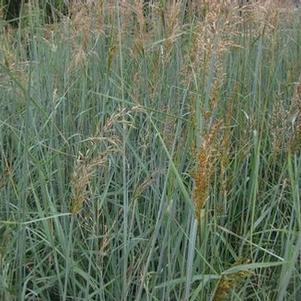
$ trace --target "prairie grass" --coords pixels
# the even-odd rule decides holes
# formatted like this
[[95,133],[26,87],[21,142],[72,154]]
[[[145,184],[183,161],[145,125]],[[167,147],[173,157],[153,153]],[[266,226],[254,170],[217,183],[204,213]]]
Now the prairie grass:
[[34,0],[26,4],[17,27],[13,28],[1,18],[0,27],[0,301],[84,300],[234,300],[301,300],[301,210],[300,206],[301,178],[301,15],[299,10],[262,1],[238,7],[236,1],[72,1],[67,15],[61,15],[56,23],[45,24],[41,9]]

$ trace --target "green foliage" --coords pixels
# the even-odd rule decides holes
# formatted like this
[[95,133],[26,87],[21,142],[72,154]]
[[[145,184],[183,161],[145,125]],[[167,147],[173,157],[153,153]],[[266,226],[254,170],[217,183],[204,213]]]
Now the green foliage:
[[298,109],[298,86],[301,69],[301,49],[300,12],[262,11],[257,7],[242,12],[222,6],[199,10],[185,1],[171,5],[167,0],[149,7],[147,16],[140,4],[117,6],[100,0],[96,6],[74,5],[71,16],[51,25],[44,25],[36,10],[28,10],[27,22],[20,25],[18,30],[8,29],[5,22],[0,23],[0,300],[205,300],[300,300],[300,269],[301,221],[300,200],[301,168],[300,147],[294,138],[301,124],[301,113]]

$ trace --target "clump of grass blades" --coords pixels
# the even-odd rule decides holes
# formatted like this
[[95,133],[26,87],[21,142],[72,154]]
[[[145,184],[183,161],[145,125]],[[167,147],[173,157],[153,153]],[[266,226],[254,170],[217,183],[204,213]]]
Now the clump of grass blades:
[[[10,29],[6,21],[0,22],[0,173],[0,282],[0,300],[128,300],[230,300],[295,300],[300,294],[299,281],[301,273],[298,261],[300,246],[300,79],[300,12],[257,1],[239,7],[236,1],[95,1],[70,1],[69,13],[52,24],[44,24],[36,1],[29,1],[18,28]],[[228,269],[238,258],[250,258],[250,262]]]

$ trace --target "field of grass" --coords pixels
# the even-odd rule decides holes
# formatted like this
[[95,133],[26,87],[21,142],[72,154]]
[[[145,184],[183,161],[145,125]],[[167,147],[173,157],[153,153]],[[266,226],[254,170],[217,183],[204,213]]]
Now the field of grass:
[[241,9],[223,1],[219,5],[212,1],[189,5],[184,1],[159,1],[144,8],[139,0],[116,1],[71,5],[68,17],[63,15],[57,23],[43,24],[40,9],[33,5],[26,5],[18,27],[13,28],[0,19],[0,301],[154,300],[215,301],[237,300],[262,301],[301,300],[301,76],[301,11],[254,4]]

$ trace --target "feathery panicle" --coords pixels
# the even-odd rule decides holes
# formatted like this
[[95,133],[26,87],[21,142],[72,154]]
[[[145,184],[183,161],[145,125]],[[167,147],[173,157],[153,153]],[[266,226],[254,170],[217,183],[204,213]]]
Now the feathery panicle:
[[119,151],[120,140],[118,136],[115,132],[113,126],[117,124],[123,124],[128,126],[132,126],[131,122],[126,120],[131,118],[131,113],[141,111],[141,108],[136,106],[129,110],[124,108],[112,114],[101,128],[97,127],[95,135],[85,140],[93,146],[101,146],[106,149],[103,151],[98,151],[95,155],[93,152],[92,147],[88,148],[85,154],[80,154],[75,164],[71,180],[72,193],[71,204],[71,211],[74,215],[80,212],[89,194],[88,188],[93,176],[99,167],[103,166],[108,160],[108,156]]
[[85,66],[87,58],[89,51],[89,45],[92,39],[97,39],[98,36],[104,34],[104,30],[103,1],[75,1],[70,4],[70,14],[71,36],[73,48],[73,60],[70,68],[74,68],[78,66]]
[[180,15],[182,2],[171,1],[167,7],[162,12],[164,18],[162,21],[165,29],[165,33],[164,50],[165,60],[169,61],[171,51],[172,51],[174,44],[177,38],[178,34],[180,30],[180,21],[179,19]]
[[[199,77],[207,76],[212,73],[211,69],[213,66],[214,78],[218,78],[222,76],[223,72],[222,64],[224,56],[232,47],[240,47],[235,43],[235,39],[238,34],[238,26],[242,21],[237,12],[237,8],[232,4],[227,5],[223,2],[210,3],[210,9],[206,13],[203,19],[201,19],[196,23],[194,32],[192,36],[192,46],[190,50],[187,54],[187,61],[190,62],[183,71],[186,79],[191,80],[193,74],[203,74]],[[211,65],[214,60],[214,66]]]
[[219,139],[219,131],[221,126],[221,122],[216,122],[207,134],[203,138],[202,144],[198,152],[197,159],[197,163],[196,170],[194,174],[194,182],[193,199],[195,207],[195,217],[199,222],[202,216],[202,211],[206,204],[209,194],[210,181],[215,171],[216,162],[217,158],[217,147]]
[[[227,196],[229,188],[228,189],[229,181],[227,177],[226,172],[226,171],[230,162],[231,149],[232,145],[231,146],[232,132],[232,120],[234,113],[234,104],[233,99],[234,95],[231,95],[229,102],[230,102],[227,106],[223,122],[223,128],[221,140],[220,142],[219,153],[220,170],[221,172],[220,176],[221,180],[221,187],[224,198]],[[233,93],[235,93],[237,89],[235,88],[234,87]]]
[[71,179],[72,187],[72,191],[71,212],[72,214],[76,214],[80,212],[83,206],[88,194],[87,190],[92,177],[98,167],[104,164],[107,160],[107,154],[102,154],[97,157],[89,161],[87,161],[85,157],[81,155],[78,159],[74,168],[73,174]]
[[286,109],[283,104],[283,102],[277,102],[274,106],[272,114],[271,123],[271,131],[273,151],[274,154],[278,154],[282,151],[295,153],[300,149],[301,143],[301,75],[298,81],[295,86],[294,92],[290,106]]
[[276,102],[273,109],[271,119],[271,129],[272,147],[272,151],[274,155],[279,154],[283,151],[287,150],[286,149],[290,134],[290,129],[289,114],[290,116],[289,110],[288,110],[284,107],[283,100],[281,99]]
[[[245,271],[241,271],[221,276],[223,277],[219,280],[218,285],[215,291],[213,296],[212,301],[225,301],[229,295],[232,289],[234,289],[240,282],[249,277],[252,273],[253,272],[247,270]],[[233,266],[236,266],[243,263],[243,261],[241,260],[236,262]],[[250,262],[247,259],[246,263]]]

